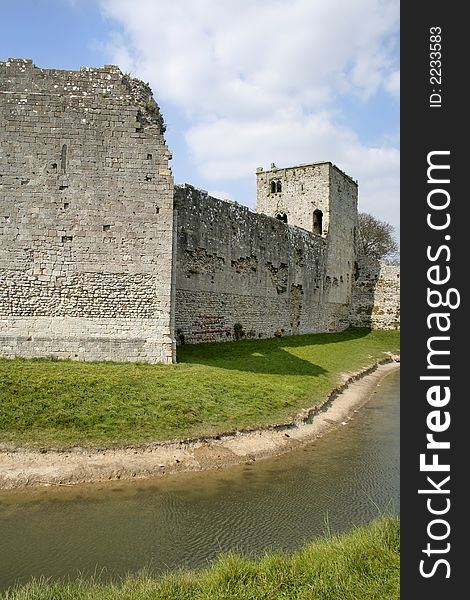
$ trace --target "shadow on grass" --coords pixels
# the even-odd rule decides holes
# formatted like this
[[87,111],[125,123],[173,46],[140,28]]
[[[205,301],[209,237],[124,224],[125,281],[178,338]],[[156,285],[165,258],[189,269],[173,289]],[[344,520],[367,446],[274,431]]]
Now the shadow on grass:
[[329,372],[322,367],[308,360],[296,356],[286,349],[310,346],[324,346],[365,337],[370,333],[369,329],[351,329],[342,332],[334,333],[311,334],[299,336],[290,336],[258,340],[245,340],[234,342],[224,342],[179,346],[177,353],[177,363],[198,364],[225,369],[269,374],[311,376],[317,376]]

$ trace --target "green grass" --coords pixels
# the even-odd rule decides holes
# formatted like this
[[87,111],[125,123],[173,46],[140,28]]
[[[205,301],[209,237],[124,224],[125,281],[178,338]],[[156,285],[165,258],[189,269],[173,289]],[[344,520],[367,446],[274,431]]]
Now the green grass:
[[321,402],[337,383],[341,372],[357,370],[383,357],[385,351],[397,352],[399,347],[399,333],[395,331],[372,331],[364,329],[351,329],[344,332],[179,347],[177,365],[153,365],[129,363],[90,363],[41,359],[0,360],[0,441],[20,446],[51,447],[115,445],[136,444],[150,441],[215,434],[235,429],[260,426],[284,421],[301,410]]
[[236,555],[223,556],[213,565],[205,571],[182,571],[157,578],[145,573],[126,578],[118,583],[106,584],[91,580],[82,580],[56,583],[44,581],[35,581],[25,586],[10,590],[2,598],[8,600],[237,600],[399,600],[399,563],[400,525],[397,517],[384,517],[363,527],[357,528],[345,535],[318,539],[291,555],[278,553],[268,554],[260,560],[252,560]]

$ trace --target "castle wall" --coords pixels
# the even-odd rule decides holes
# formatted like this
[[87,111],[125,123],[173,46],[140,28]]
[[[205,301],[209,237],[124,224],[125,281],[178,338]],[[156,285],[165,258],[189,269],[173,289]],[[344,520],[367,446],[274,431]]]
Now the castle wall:
[[398,266],[388,265],[381,261],[364,257],[358,257],[357,261],[358,267],[358,277],[354,284],[352,302],[350,314],[350,322],[353,327],[362,327],[380,329],[398,329],[400,325],[400,270]]
[[240,324],[248,337],[266,337],[324,331],[328,328],[327,314],[323,286],[325,272],[326,240],[305,230],[287,225],[274,218],[252,212],[246,207],[213,198],[189,185],[175,187],[175,207],[177,215],[176,322],[177,338],[188,343],[229,340],[234,338],[234,325]]
[[[49,356],[88,360],[167,362],[175,361],[175,336],[189,343],[232,339],[241,335],[254,338],[339,330],[350,326],[393,328],[399,326],[399,269],[378,262],[360,260],[357,282],[355,278],[355,250],[357,231],[357,183],[329,162],[257,172],[257,214],[235,203],[218,200],[188,185],[174,188],[168,162],[171,157],[165,143],[163,119],[147,85],[123,74],[114,66],[67,71],[38,69],[30,60],[11,59],[0,66],[0,155],[0,356]],[[322,212],[320,226],[314,211]],[[275,218],[285,214],[288,224]]]
[[49,356],[93,360],[171,362],[174,358],[172,301],[173,182],[168,163],[170,156],[164,140],[163,120],[147,85],[124,76],[116,66],[76,71],[43,70],[24,60],[11,59],[0,65],[0,295],[0,354],[4,356]]
[[[328,330],[339,330],[348,327],[355,254],[355,238],[358,224],[357,207],[357,183],[330,162],[323,162],[284,168],[273,167],[268,172],[257,168],[257,212],[274,217],[285,214],[288,223],[315,233],[315,211],[322,211],[321,228],[317,228],[316,235],[320,235],[327,240],[327,250],[325,260],[326,271],[324,284],[325,318]],[[272,191],[272,182],[280,185],[280,191]]]

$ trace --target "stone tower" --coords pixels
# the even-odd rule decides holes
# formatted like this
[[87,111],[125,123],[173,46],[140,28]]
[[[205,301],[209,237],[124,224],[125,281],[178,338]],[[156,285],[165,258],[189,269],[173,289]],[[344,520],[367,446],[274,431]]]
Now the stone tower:
[[0,355],[5,356],[52,356],[71,359],[160,362],[172,362],[175,355],[172,294],[173,180],[168,164],[170,155],[165,142],[163,119],[147,85],[123,74],[115,65],[69,71],[37,68],[31,60],[10,59],[0,63],[0,315]]
[[348,202],[356,200],[357,207],[357,183],[330,162],[319,162],[311,164],[278,169],[273,163],[268,171],[258,168],[256,173],[257,181],[257,212],[280,219],[291,225],[297,226],[317,234],[324,236],[328,235],[331,218],[330,214],[336,199],[332,196],[339,194],[344,197],[339,199],[343,206],[335,206],[338,210],[338,214],[344,209],[348,210]]
[[290,225],[303,228],[325,239],[327,243],[324,289],[331,315],[329,319],[329,329],[336,329],[347,326],[348,318],[347,312],[351,299],[355,265],[355,242],[357,235],[358,218],[357,213],[358,183],[330,162],[318,162],[285,168],[277,168],[273,163],[270,170],[257,169],[257,212],[279,219]]

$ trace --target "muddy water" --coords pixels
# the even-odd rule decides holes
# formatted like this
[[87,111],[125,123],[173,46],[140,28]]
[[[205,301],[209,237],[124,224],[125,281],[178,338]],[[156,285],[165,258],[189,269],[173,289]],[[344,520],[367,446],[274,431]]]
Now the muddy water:
[[294,550],[306,541],[327,531],[346,531],[354,525],[367,522],[382,512],[399,513],[399,370],[384,378],[369,403],[360,409],[348,423],[307,447],[280,457],[220,471],[182,474],[152,481],[85,485],[63,488],[0,492],[0,589],[41,576],[57,578],[96,574],[105,579],[116,578],[147,566],[154,574],[178,567],[204,567],[222,551],[235,550],[259,555],[268,549]]

